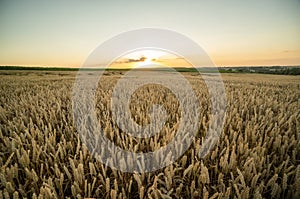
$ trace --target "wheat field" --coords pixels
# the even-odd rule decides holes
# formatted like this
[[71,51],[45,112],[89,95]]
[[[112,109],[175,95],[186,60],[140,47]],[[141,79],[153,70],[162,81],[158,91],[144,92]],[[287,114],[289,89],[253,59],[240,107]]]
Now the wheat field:
[[[77,72],[57,71],[0,71],[0,168],[0,198],[212,198],[300,198],[300,76],[261,75],[255,74],[222,74],[227,98],[227,109],[224,126],[219,140],[210,153],[202,159],[197,156],[206,134],[210,119],[210,108],[206,85],[196,73],[184,73],[199,100],[200,111],[199,130],[190,147],[177,161],[157,171],[146,173],[126,173],[107,167],[96,159],[82,142],[73,121],[72,110],[72,90]],[[110,96],[116,83],[124,72],[110,71],[103,75],[97,91],[96,110],[98,120],[105,130],[105,136],[120,147],[129,151],[138,152],[154,151],[167,144],[176,133],[180,119],[179,102],[171,91],[159,85],[147,85],[137,90],[132,97],[130,107],[132,116],[137,124],[144,125],[150,122],[146,109],[153,103],[162,104],[169,113],[165,125],[159,134],[150,138],[140,139],[134,138],[121,131],[112,120],[110,112]]]

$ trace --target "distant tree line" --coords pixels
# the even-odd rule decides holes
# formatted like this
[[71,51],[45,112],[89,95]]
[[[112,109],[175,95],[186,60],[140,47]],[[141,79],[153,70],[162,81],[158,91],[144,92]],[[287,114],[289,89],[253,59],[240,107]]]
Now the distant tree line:
[[290,67],[278,66],[275,66],[271,67],[231,67],[221,68],[219,69],[221,73],[254,73],[269,74],[288,75],[300,75],[300,67]]

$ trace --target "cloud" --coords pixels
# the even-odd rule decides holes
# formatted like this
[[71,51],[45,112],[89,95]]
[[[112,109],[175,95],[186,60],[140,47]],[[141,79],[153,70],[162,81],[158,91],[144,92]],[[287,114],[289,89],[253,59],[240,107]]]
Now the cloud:
[[286,53],[300,53],[300,49],[295,49],[291,50],[284,50],[281,52]]
[[147,58],[144,56],[143,56],[138,59],[123,59],[119,61],[113,62],[116,64],[132,63],[138,62],[142,62],[146,60]]

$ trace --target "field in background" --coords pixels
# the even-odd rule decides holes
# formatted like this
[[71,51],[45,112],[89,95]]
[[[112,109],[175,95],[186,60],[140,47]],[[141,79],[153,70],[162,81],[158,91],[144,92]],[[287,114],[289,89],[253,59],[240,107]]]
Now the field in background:
[[[90,155],[87,149],[81,142],[73,123],[71,101],[73,84],[75,79],[76,71],[9,71],[1,70],[0,75],[0,179],[0,196],[20,198],[62,198],[69,197],[82,198],[86,197],[97,198],[257,198],[300,198],[300,174],[300,78],[296,76],[249,74],[222,74],[226,91],[228,105],[224,128],[219,141],[212,151],[201,161],[197,156],[209,123],[209,103],[205,83],[194,72],[185,72],[184,76],[189,80],[198,97],[201,109],[200,128],[197,136],[188,151],[171,165],[152,173],[137,174],[123,173],[106,167]],[[137,151],[151,151],[167,144],[177,130],[178,114],[176,97],[168,91],[156,86],[150,86],[141,90],[133,97],[132,110],[138,123],[143,124],[148,122],[147,114],[139,109],[158,99],[150,97],[159,94],[164,96],[159,102],[170,108],[170,116],[161,136],[148,139],[137,140],[127,136],[119,136],[125,132],[120,132],[109,117],[109,96],[115,83],[125,72],[121,71],[110,71],[105,73],[98,89],[98,101],[102,103],[96,105],[98,117],[105,130],[107,137],[126,150]],[[144,96],[148,101],[139,100],[138,96]]]
[[[250,66],[252,67],[245,66],[242,66],[238,67],[218,67],[218,71],[221,73],[246,73],[267,74],[288,75],[300,75],[300,66]],[[52,67],[40,67],[34,66],[36,67],[14,66],[0,66],[0,71],[3,70],[14,70],[39,71],[78,71],[79,69],[80,68]],[[178,67],[177,67],[173,69],[175,69],[180,72],[197,72],[196,68]],[[202,67],[200,72],[215,72],[213,69],[213,71],[209,68]],[[84,70],[90,71],[101,70],[105,70],[102,68],[86,68]],[[111,68],[107,70],[114,71],[122,71],[124,72],[130,70],[128,69],[117,69]],[[160,68],[160,70],[166,70],[166,68]]]

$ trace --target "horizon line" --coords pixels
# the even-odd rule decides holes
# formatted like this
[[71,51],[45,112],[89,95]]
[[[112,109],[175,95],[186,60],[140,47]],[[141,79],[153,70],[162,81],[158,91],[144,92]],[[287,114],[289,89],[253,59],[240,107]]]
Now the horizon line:
[[[32,68],[55,68],[60,69],[58,68],[67,69],[79,69],[83,67],[81,66],[65,66],[53,65],[49,66],[37,65],[0,65],[0,67],[9,67]],[[298,65],[243,65],[233,66],[229,65],[225,66],[214,66],[217,68],[227,68],[246,67],[288,67],[300,67],[300,64],[296,64]],[[125,68],[117,67],[85,67],[85,69],[109,69],[120,70],[139,69],[144,69],[142,68],[136,67],[138,68],[123,67]],[[212,66],[201,66],[197,67],[183,66],[170,67],[166,66],[167,67],[158,67],[161,68],[187,68],[185,69],[194,68],[212,68]]]

